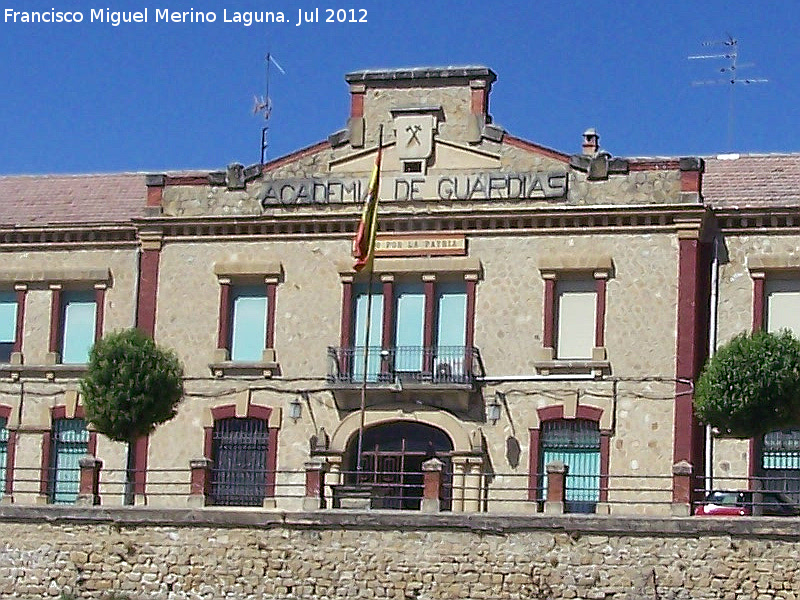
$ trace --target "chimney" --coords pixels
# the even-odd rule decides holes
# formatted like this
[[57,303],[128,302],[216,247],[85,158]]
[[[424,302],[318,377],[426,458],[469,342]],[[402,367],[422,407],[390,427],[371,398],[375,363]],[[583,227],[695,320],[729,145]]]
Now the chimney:
[[594,128],[588,128],[583,134],[582,152],[584,155],[591,156],[595,155],[599,149],[599,136]]

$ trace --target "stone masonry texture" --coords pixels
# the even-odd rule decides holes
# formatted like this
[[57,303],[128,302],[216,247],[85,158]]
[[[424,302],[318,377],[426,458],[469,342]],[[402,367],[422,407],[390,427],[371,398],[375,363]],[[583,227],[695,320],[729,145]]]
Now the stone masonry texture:
[[586,517],[506,517],[365,513],[277,513],[202,511],[31,509],[0,508],[0,592],[2,598],[48,598],[70,593],[75,598],[256,599],[338,599],[342,598],[441,599],[679,599],[795,599],[800,591],[800,582],[795,569],[800,537],[795,523],[772,519],[625,519]]

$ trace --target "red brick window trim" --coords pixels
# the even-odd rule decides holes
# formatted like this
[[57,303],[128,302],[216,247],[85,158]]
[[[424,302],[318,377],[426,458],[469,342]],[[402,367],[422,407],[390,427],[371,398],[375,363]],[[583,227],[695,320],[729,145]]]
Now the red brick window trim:
[[219,304],[219,313],[217,337],[217,350],[214,363],[230,362],[234,360],[232,356],[233,331],[236,316],[234,306],[237,291],[246,287],[255,288],[262,285],[266,304],[264,345],[262,355],[256,362],[274,363],[275,327],[275,320],[278,277],[273,275],[241,276],[237,277],[223,276],[218,277],[220,291]]
[[0,465],[0,467],[4,467],[5,473],[5,481],[0,483],[4,485],[0,496],[13,497],[13,492],[14,470],[16,446],[16,429],[10,429],[9,425],[13,408],[7,405],[0,405],[0,419],[2,419],[7,432],[6,447],[6,456],[5,465]]
[[541,456],[541,426],[543,422],[554,421],[585,420],[597,423],[600,435],[600,465],[599,502],[608,502],[608,480],[611,431],[600,428],[600,423],[603,413],[603,409],[585,405],[577,406],[575,417],[564,417],[564,406],[558,405],[536,409],[539,420],[539,427],[529,428],[529,470],[528,501],[538,501],[537,492],[540,481],[539,464]]
[[[229,419],[257,419],[266,423],[268,432],[267,453],[265,459],[266,471],[264,493],[264,498],[274,498],[276,482],[278,427],[270,425],[270,421],[273,416],[273,408],[249,404],[244,415],[237,415],[237,405],[226,405],[212,408],[211,413],[213,424],[204,428],[204,457],[214,462],[214,432],[217,422]],[[212,487],[213,489],[214,468],[212,463]]]
[[[52,453],[53,449],[52,428],[56,420],[63,419],[86,419],[83,406],[79,405],[75,406],[73,412],[65,405],[58,405],[50,409],[50,417],[51,429],[42,433],[42,449],[39,491],[42,496],[48,496],[50,491],[50,476]],[[89,455],[95,456],[97,451],[97,433],[90,429],[88,438],[87,451]]]
[[51,283],[49,287],[51,292],[50,324],[48,350],[51,355],[47,362],[58,363],[62,361],[62,350],[64,345],[65,329],[65,303],[64,296],[66,292],[92,291],[95,305],[95,319],[93,336],[94,342],[102,337],[104,324],[105,302],[107,282],[99,282],[92,284],[79,284],[66,287],[61,283]]
[[593,339],[593,346],[591,354],[581,358],[586,360],[606,361],[605,341],[607,294],[607,282],[610,276],[610,269],[549,269],[541,269],[541,273],[544,283],[543,324],[542,345],[546,353],[542,358],[546,360],[552,360],[558,357],[558,345],[559,303],[559,281],[584,282],[587,290],[591,288],[595,294],[594,321],[592,333]]

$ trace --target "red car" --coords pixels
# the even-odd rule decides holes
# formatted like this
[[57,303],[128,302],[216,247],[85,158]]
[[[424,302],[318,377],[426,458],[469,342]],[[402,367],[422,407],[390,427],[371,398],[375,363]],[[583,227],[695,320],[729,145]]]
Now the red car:
[[[753,491],[733,491],[717,490],[707,493],[705,500],[695,508],[694,514],[698,516],[748,516],[753,514]],[[787,496],[783,492],[767,491],[762,491],[762,515],[767,516],[800,516],[800,508]]]

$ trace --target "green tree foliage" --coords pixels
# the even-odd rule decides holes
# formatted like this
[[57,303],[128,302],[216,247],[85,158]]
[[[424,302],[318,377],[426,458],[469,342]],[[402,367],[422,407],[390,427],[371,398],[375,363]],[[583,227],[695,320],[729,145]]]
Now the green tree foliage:
[[177,356],[173,351],[160,348],[146,335],[135,328],[107,334],[95,344],[90,353],[88,370],[80,385],[87,418],[99,432],[116,441],[131,443],[139,437],[151,433],[156,426],[173,418],[183,394],[183,368]]
[[778,333],[756,332],[751,334],[741,333],[719,349],[707,364],[696,386],[694,403],[696,416],[703,422],[719,429],[722,435],[739,438],[756,437],[773,430],[800,425],[800,341],[787,330]]

